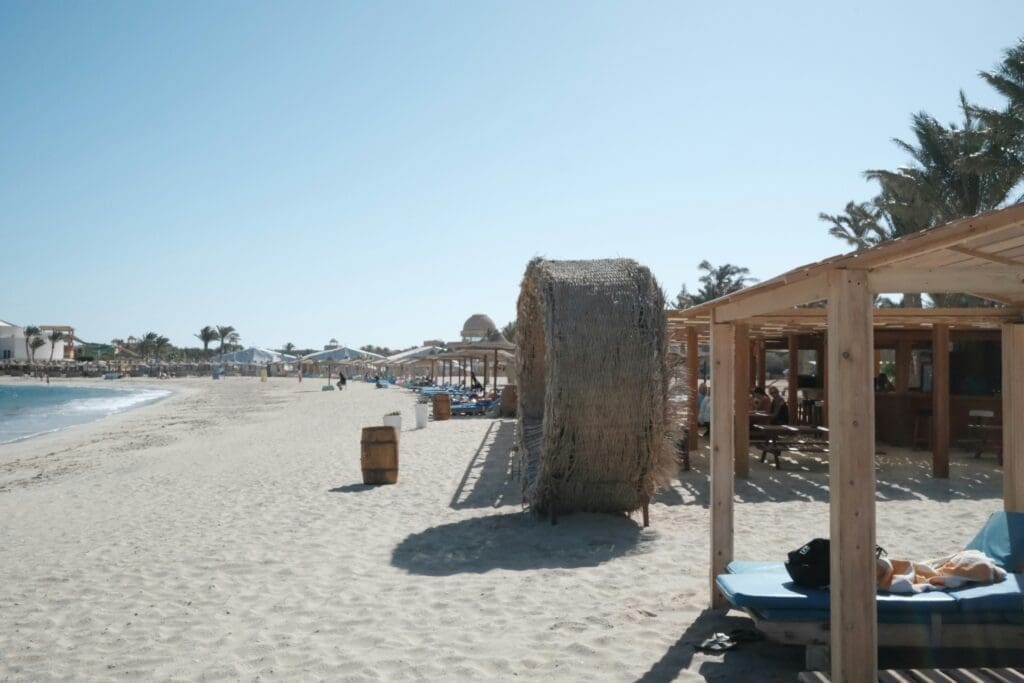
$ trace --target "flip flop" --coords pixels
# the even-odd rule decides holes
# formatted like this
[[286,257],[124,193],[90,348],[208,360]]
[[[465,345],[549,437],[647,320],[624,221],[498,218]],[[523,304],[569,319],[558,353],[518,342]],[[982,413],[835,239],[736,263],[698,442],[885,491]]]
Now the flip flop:
[[711,637],[706,639],[696,646],[697,651],[712,653],[718,653],[733,649],[737,645],[737,641],[733,640],[730,636],[724,633],[714,633]]

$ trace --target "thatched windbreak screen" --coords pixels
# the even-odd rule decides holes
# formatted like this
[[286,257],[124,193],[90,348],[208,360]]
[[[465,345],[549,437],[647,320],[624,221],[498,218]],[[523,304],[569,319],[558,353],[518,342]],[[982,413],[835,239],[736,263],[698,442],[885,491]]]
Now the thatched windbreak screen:
[[665,311],[662,291],[648,269],[629,259],[582,261],[552,261],[537,258],[528,263],[518,303],[517,355],[519,390],[520,447],[524,461],[524,491],[526,502],[537,512],[556,514],[574,511],[622,512],[639,509],[674,472],[674,456],[666,437],[667,384]]

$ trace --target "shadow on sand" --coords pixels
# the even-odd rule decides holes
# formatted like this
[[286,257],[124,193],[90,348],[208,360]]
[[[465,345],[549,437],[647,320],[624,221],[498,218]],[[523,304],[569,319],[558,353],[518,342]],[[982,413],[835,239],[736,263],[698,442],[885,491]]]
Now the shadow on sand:
[[[693,671],[694,660],[699,662],[697,670],[706,680],[738,680],[746,681],[769,680],[795,680],[796,676],[804,667],[803,648],[776,644],[765,641],[739,643],[736,648],[719,654],[699,653],[695,647],[716,632],[729,633],[738,629],[750,629],[751,625],[749,618],[720,610],[705,609],[680,637],[651,668],[637,680],[641,683],[659,683],[678,680],[683,671]],[[767,677],[764,672],[772,672]]]
[[[932,476],[931,453],[924,451],[895,450],[879,444],[879,453],[876,457],[876,487],[878,500],[931,500],[945,502],[960,499],[1001,498],[1002,471],[993,459],[976,461],[967,453],[956,451],[951,452],[950,479],[937,479]],[[783,455],[781,470],[774,467],[770,461],[761,464],[759,455],[752,451],[749,478],[735,480],[735,493],[737,502],[777,502],[798,501],[829,502],[828,478],[829,464],[826,455]],[[682,504],[687,501],[706,507],[708,503],[708,462],[706,448],[691,454],[692,470],[680,473],[672,487],[656,495],[654,501],[669,505]]]
[[463,573],[482,573],[497,569],[520,571],[544,568],[572,568],[597,566],[614,558],[644,552],[645,534],[638,524],[628,518],[602,514],[578,513],[561,518],[555,526],[531,513],[521,512],[510,514],[485,516],[437,526],[408,536],[394,548],[391,564],[414,574],[433,576],[446,576]]
[[330,493],[355,493],[373,490],[378,487],[374,485],[364,484],[347,484],[349,485],[340,486],[329,490]]
[[515,420],[494,420],[489,426],[478,448],[471,459],[464,474],[455,491],[449,507],[454,509],[491,508],[520,504],[522,500],[520,487],[512,472],[512,450],[514,443]]

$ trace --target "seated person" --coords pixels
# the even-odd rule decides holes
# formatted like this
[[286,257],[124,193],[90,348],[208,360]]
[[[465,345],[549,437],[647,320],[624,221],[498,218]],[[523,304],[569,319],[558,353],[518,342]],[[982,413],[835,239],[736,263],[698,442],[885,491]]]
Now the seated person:
[[785,425],[789,423],[789,411],[787,402],[782,397],[777,387],[771,386],[768,391],[770,395],[769,420],[769,424],[776,425]]
[[880,372],[875,379],[875,392],[890,392],[895,390],[895,387],[884,372]]
[[712,403],[709,389],[706,396],[701,403],[698,412],[697,420],[699,427],[704,428],[703,436],[706,437],[710,434],[711,411]]
[[755,387],[752,392],[751,399],[751,410],[758,412],[768,412],[771,407],[771,400],[767,395],[763,387]]

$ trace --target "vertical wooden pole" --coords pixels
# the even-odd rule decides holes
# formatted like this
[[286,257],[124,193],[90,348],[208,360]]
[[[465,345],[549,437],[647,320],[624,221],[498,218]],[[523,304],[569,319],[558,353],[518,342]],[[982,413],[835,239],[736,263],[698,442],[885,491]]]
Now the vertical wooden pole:
[[895,357],[895,368],[896,372],[895,383],[895,390],[898,392],[907,392],[909,384],[910,368],[912,357],[912,349],[910,339],[901,338],[897,342]]
[[767,387],[766,348],[764,339],[757,341],[757,386],[763,387]]
[[711,543],[710,574],[711,604],[713,608],[727,607],[728,603],[718,590],[714,580],[716,576],[724,572],[733,555],[733,498],[734,490],[733,401],[734,381],[733,364],[735,331],[732,325],[711,323],[711,397],[712,402],[710,471]]
[[788,334],[788,350],[787,397],[789,416],[789,424],[794,425],[798,424],[797,413],[798,415],[799,367],[799,351],[798,336],[795,334]]
[[950,334],[948,324],[934,324],[932,334],[933,380],[932,391],[932,423],[933,437],[932,441],[933,477],[949,479],[950,405],[950,365],[949,352]]
[[871,374],[873,354],[872,299],[865,271],[838,270],[829,273],[828,348],[827,364],[830,374],[830,446],[829,465],[831,553],[831,644],[832,680],[853,683],[877,682],[877,621],[875,555],[875,484],[873,379]]
[[493,368],[493,387],[494,393],[497,393],[498,383],[498,351],[496,348],[494,351]]
[[829,386],[829,375],[828,350],[829,344],[827,334],[822,343],[821,351],[818,355],[819,362],[822,374],[823,390],[822,426],[828,427],[830,422],[829,413],[830,415]]
[[1004,509],[1009,512],[1024,512],[1024,423],[1021,418],[1024,414],[1024,325],[1016,324],[1007,324],[1002,327],[1002,404]]
[[744,478],[749,477],[749,425],[751,370],[750,366],[751,356],[749,329],[746,324],[738,323],[734,325],[734,394],[733,412],[735,467],[735,477]]
[[699,428],[697,420],[698,416],[699,344],[698,333],[696,327],[688,327],[687,332],[686,350],[687,356],[688,384],[688,451],[693,452],[699,448],[698,435]]

